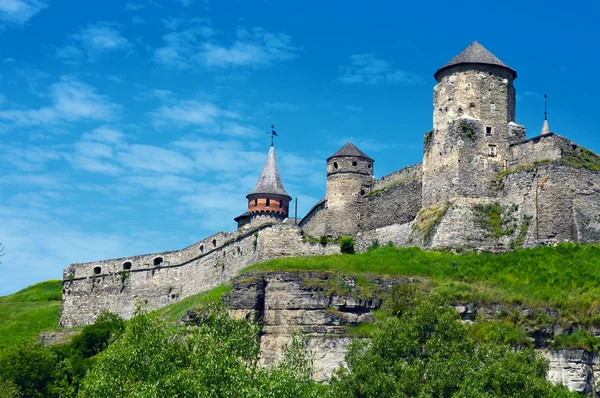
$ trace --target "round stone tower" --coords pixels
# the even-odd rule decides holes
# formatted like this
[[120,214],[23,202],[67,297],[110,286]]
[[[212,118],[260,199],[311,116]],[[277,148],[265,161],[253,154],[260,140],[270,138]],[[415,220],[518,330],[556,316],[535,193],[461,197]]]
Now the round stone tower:
[[246,196],[248,200],[248,211],[234,219],[238,224],[238,229],[247,226],[264,222],[279,222],[288,217],[290,197],[283,186],[279,173],[275,155],[274,147],[271,146],[261,175],[254,189]]
[[510,144],[524,140],[523,129],[513,128],[515,116],[515,89],[512,83],[518,74],[501,61],[476,41],[433,74],[437,82],[434,92],[433,130],[425,135],[423,166],[423,206],[439,204],[457,196],[476,197],[487,197],[496,195],[496,176],[505,166]]
[[361,228],[361,219],[364,215],[364,195],[369,192],[373,184],[373,166],[374,160],[368,156],[353,144],[349,142],[327,159],[327,174],[326,189],[327,205],[329,216],[329,234],[333,236],[355,235]]

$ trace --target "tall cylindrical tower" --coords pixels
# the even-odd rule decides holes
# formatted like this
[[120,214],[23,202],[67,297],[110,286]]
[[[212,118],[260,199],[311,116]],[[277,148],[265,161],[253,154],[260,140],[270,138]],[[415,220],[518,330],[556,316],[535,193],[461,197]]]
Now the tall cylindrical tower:
[[424,145],[423,170],[423,206],[430,206],[444,202],[456,196],[479,197],[487,197],[496,195],[495,182],[497,173],[504,168],[510,144],[522,140],[521,130],[510,128],[509,123],[515,120],[515,90],[513,82],[517,75],[515,71],[509,67],[478,43],[474,42],[452,60],[437,71],[434,75],[437,82],[434,92],[433,130],[426,135]]

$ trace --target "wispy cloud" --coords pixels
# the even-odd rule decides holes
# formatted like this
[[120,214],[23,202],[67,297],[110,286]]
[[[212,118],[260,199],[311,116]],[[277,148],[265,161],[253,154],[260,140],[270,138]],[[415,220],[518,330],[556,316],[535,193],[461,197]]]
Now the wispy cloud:
[[163,105],[150,114],[159,122],[163,122],[167,121],[195,125],[214,125],[217,119],[221,118],[236,119],[240,116],[233,112],[220,109],[217,105],[209,102],[205,102],[194,100],[182,100],[172,106]]
[[43,0],[0,0],[0,31],[8,26],[15,26],[23,25],[42,10],[48,7],[48,2]]
[[296,57],[298,49],[292,46],[290,37],[282,33],[271,33],[261,28],[248,29],[241,27],[237,29],[234,39],[228,43],[217,40],[215,31],[206,24],[196,20],[191,27],[177,32],[172,32],[162,37],[166,45],[157,49],[154,54],[154,61],[164,66],[179,69],[187,69],[197,67],[223,68],[240,66],[253,67],[269,66],[277,62],[290,60]]
[[302,104],[297,104],[285,102],[269,102],[265,104],[265,108],[270,109],[284,111],[297,111],[303,108],[305,106]]
[[14,109],[0,110],[0,120],[6,120],[12,122],[16,126],[29,126],[49,124],[55,124],[85,119],[96,120],[110,120],[114,118],[120,106],[112,102],[105,96],[98,94],[93,87],[69,76],[63,76],[59,81],[51,85],[48,94],[51,100],[52,105],[34,109]]
[[343,83],[350,84],[362,83],[369,84],[380,84],[384,83],[397,84],[413,84],[422,82],[422,78],[413,72],[395,69],[393,63],[376,58],[374,53],[363,53],[350,56],[350,65],[341,67],[341,74],[337,79]]
[[92,24],[69,37],[69,43],[63,47],[57,50],[57,56],[70,63],[77,63],[86,60],[91,62],[95,61],[104,53],[121,50],[126,50],[132,48],[132,44],[124,37],[114,24],[103,22]]

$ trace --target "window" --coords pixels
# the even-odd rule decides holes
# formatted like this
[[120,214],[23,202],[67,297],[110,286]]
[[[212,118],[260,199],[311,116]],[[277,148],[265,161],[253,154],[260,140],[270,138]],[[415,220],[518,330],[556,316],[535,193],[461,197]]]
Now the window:
[[489,145],[488,155],[494,157],[497,155],[496,149],[496,145]]
[[357,166],[357,162],[355,161],[353,161],[352,164],[352,166]]
[[217,243],[216,239],[213,239],[212,241],[213,247],[216,247]]
[[94,267],[93,271],[95,275],[99,275],[101,272],[101,267]]
[[338,169],[338,165],[337,162],[333,162],[335,163],[333,165],[334,169]]
[[164,262],[162,257],[156,257],[155,259],[154,257],[153,264],[155,266],[161,266],[165,263]]
[[268,197],[266,200],[266,207],[270,207],[270,200]]
[[256,198],[254,201],[254,206],[256,207],[258,205],[258,201]]
[[486,136],[491,136],[492,134],[492,127],[488,126],[485,127],[485,132]]
[[368,168],[371,169],[372,165],[370,164],[368,164]]
[[204,250],[204,249],[203,245],[200,245],[199,249],[202,254]]
[[496,110],[496,105],[494,104],[490,104],[490,112],[491,114],[495,114]]
[[127,261],[123,263],[123,270],[130,270],[132,266],[132,263],[129,261]]

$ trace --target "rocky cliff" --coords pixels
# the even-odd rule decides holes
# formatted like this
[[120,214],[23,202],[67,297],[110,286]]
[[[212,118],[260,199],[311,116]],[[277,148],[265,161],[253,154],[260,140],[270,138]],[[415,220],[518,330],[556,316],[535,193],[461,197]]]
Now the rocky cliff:
[[[293,271],[289,272],[246,273],[234,281],[233,289],[225,299],[231,315],[240,318],[253,319],[261,322],[261,362],[266,365],[279,360],[282,356],[284,347],[289,341],[294,331],[303,330],[308,338],[310,355],[314,357],[315,379],[325,382],[342,363],[349,345],[355,338],[365,338],[359,327],[375,320],[374,311],[380,309],[390,295],[393,286],[400,284],[411,284],[423,286],[424,279],[414,278],[392,278],[377,276],[356,277],[338,273]],[[550,369],[548,377],[551,381],[565,384],[570,390],[592,395],[598,392],[596,380],[600,364],[599,356],[583,350],[550,350],[550,341],[566,331],[558,325],[525,326],[524,328],[531,342],[549,362]],[[508,310],[530,320],[540,318],[540,310],[547,319],[553,316],[553,309],[535,309],[519,306],[508,309],[500,304],[490,305],[478,305],[471,303],[454,303],[463,323],[492,320],[499,317]],[[592,334],[599,334],[596,329]]]

